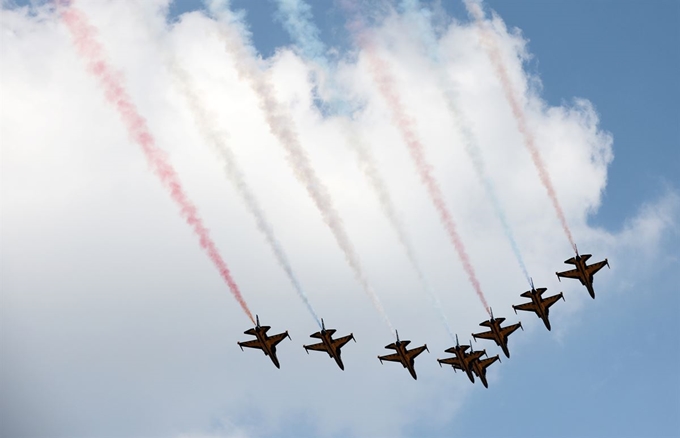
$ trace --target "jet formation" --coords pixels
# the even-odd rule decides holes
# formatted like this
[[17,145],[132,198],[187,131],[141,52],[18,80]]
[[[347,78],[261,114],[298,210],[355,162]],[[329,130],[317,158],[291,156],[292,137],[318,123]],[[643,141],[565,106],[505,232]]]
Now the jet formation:
[[[450,364],[454,371],[462,370],[473,384],[476,376],[487,389],[486,369],[500,359],[499,355],[489,357],[485,349],[473,350],[472,343],[461,345],[456,334],[456,345],[444,350],[453,356],[437,360],[440,366]],[[530,283],[531,289],[519,295],[531,301],[511,306],[517,315],[517,310],[533,312],[542,320],[546,328],[550,331],[549,308],[565,297],[562,292],[543,298],[547,288],[536,288],[531,278]],[[488,330],[470,334],[474,340],[483,339],[492,341],[502,350],[506,357],[510,358],[508,343],[509,336],[519,329],[523,329],[521,322],[504,326],[505,317],[494,317],[493,311],[489,308],[489,319],[478,324]],[[333,359],[341,370],[345,369],[341,356],[341,349],[351,340],[356,341],[353,334],[333,339],[336,329],[326,329],[324,321],[321,318],[321,330],[309,335],[320,342],[302,346],[309,355],[309,350],[325,352]],[[256,326],[243,333],[254,336],[255,339],[237,343],[243,351],[243,347],[259,349],[270,358],[276,367],[281,368],[276,353],[276,346],[289,335],[287,331],[271,336],[266,335],[271,326],[260,326],[259,316],[256,315]],[[576,256],[565,261],[566,264],[575,265],[574,269],[556,273],[558,279],[565,278],[578,279],[586,288],[590,295],[594,300],[593,278],[595,273],[609,264],[607,259],[590,265],[586,264],[591,254],[580,255],[576,249]],[[408,340],[400,340],[398,332],[395,331],[396,341],[384,347],[389,350],[394,350],[394,353],[378,356],[380,362],[386,361],[397,362],[407,369],[414,380],[418,380],[415,368],[415,358],[428,348],[426,344],[409,350],[407,346],[412,342]]]

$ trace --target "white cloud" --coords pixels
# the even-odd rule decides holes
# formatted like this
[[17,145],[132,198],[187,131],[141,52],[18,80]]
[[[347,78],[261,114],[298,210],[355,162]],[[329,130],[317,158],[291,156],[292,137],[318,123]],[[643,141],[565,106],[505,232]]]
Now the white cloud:
[[[417,383],[397,364],[381,364],[374,358],[391,339],[360,289],[313,204],[286,164],[283,150],[269,132],[252,91],[238,79],[231,61],[214,35],[215,23],[195,12],[168,29],[158,1],[140,13],[130,1],[84,4],[112,63],[123,72],[127,86],[161,147],[167,151],[252,307],[273,330],[288,329],[294,339],[280,344],[281,371],[255,350],[242,353],[236,345],[248,323],[154,176],[73,48],[65,28],[49,13],[27,16],[24,10],[3,10],[0,125],[2,144],[2,312],[1,429],[9,435],[131,436],[272,434],[301,429],[315,435],[398,435],[403,427],[423,415],[435,423],[447,420],[475,386],[434,362],[451,343],[425,296],[417,295],[417,280],[344,141],[337,119],[322,119],[312,105],[306,63],[287,49],[271,60],[271,74],[280,97],[289,105],[304,147],[332,195],[373,284],[401,335],[431,348],[417,360]],[[678,198],[673,191],[646,206],[617,233],[590,227],[586,219],[599,207],[612,154],[612,136],[599,129],[596,109],[583,98],[566,107],[549,107],[540,100],[522,66],[526,45],[518,34],[508,34],[497,20],[500,43],[514,82],[523,88],[527,114],[580,248],[597,258],[608,256],[613,268],[598,278],[598,299],[614,292],[613,276],[623,273],[622,255],[638,249],[644,261],[654,257],[666,231],[677,228]],[[471,28],[453,23],[442,38],[451,77],[460,87],[460,97],[536,283],[560,291],[555,274],[570,249],[520,138],[500,88]],[[509,310],[526,286],[499,225],[451,124],[429,67],[399,20],[392,18],[378,32],[391,49],[381,52],[394,68],[403,97],[413,116],[485,291],[496,314],[515,319]],[[366,99],[366,109],[356,122],[366,141],[371,144],[434,288],[438,291],[455,330],[465,338],[485,316],[448,241],[361,57],[342,64],[342,74],[356,95]],[[249,182],[269,216],[319,314],[342,334],[353,330],[358,342],[346,346],[344,373],[322,354],[305,355],[301,345],[316,327],[281,272],[209,147],[203,143],[158,51],[169,44],[228,135]],[[557,326],[589,299],[577,284],[563,283],[569,301],[553,312]],[[523,317],[528,332],[510,342],[519,355],[530,341],[536,318]],[[430,413],[412,410],[424,402],[437,407]],[[504,378],[501,366],[491,378]]]

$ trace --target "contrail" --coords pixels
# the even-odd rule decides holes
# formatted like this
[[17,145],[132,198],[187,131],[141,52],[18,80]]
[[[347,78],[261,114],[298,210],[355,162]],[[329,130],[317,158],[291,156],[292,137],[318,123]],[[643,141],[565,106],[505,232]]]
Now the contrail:
[[279,265],[283,269],[296,292],[320,327],[321,323],[297,277],[281,244],[275,235],[273,227],[268,220],[257,199],[248,184],[232,150],[226,140],[226,134],[218,131],[216,122],[210,117],[191,84],[187,73],[175,62],[171,62],[170,69],[175,79],[176,84],[181,91],[189,105],[190,110],[194,117],[197,126],[202,136],[220,158],[224,165],[224,172],[229,181],[233,184],[245,205],[255,220],[258,229],[265,238]]
[[525,145],[529,151],[533,162],[538,172],[540,179],[546,190],[565,233],[572,247],[576,253],[576,247],[569,227],[544,162],[536,145],[534,136],[528,126],[526,116],[518,98],[518,94],[511,84],[507,70],[504,65],[500,51],[485,19],[484,14],[479,2],[472,0],[464,0],[466,8],[475,20],[480,32],[482,44],[486,51],[504,91],[506,99],[510,105],[519,130],[523,137]]
[[210,12],[222,22],[220,37],[229,53],[235,61],[235,67],[240,77],[250,83],[257,96],[270,130],[286,150],[288,162],[298,180],[303,184],[333,234],[356,278],[394,335],[394,329],[377,295],[369,283],[357,254],[345,230],[343,222],[334,207],[328,190],[319,179],[301,145],[292,119],[276,100],[273,88],[257,64],[255,51],[247,41],[248,34],[239,18],[229,11],[227,0],[213,0],[209,2]]
[[439,86],[443,91],[443,95],[454,124],[462,135],[465,149],[472,162],[477,175],[485,190],[498,218],[502,225],[504,233],[509,242],[516,259],[529,285],[531,280],[513,232],[501,203],[498,197],[493,183],[486,171],[485,164],[480,148],[475,136],[470,128],[470,124],[461,108],[457,105],[457,96],[442,64],[439,44],[432,28],[428,17],[424,16],[418,0],[401,0],[402,7],[414,20],[411,29],[417,32],[426,48],[429,58],[437,68]]
[[[419,262],[414,248],[398,213],[387,186],[377,167],[374,156],[371,152],[369,145],[362,141],[360,136],[351,120],[351,115],[348,110],[352,105],[340,98],[339,87],[331,83],[331,95],[326,104],[336,113],[345,116],[342,130],[346,137],[346,143],[355,153],[360,168],[379,201],[382,212],[387,219],[397,236],[399,242],[404,250],[411,265],[415,272],[423,290],[429,297],[433,306],[449,334],[453,338],[453,333],[438,296],[430,288]],[[314,23],[309,4],[301,0],[276,0],[282,15],[284,27],[302,53],[303,56],[320,66],[327,77],[332,78],[332,71],[331,64],[325,55],[326,47],[319,37],[320,32]]]
[[188,198],[173,167],[169,162],[165,153],[158,148],[145,120],[139,113],[123,84],[120,73],[109,64],[103,48],[96,38],[96,29],[89,24],[83,13],[71,6],[61,11],[61,17],[72,36],[74,44],[81,57],[86,61],[88,70],[98,79],[108,101],[116,108],[133,141],[141,147],[150,166],[169,192],[171,197],[180,207],[180,213],[198,237],[201,245],[219,272],[243,310],[254,324],[254,319],[243,297],[226,264],[222,258],[202,221],[195,206]]
[[423,145],[416,133],[414,120],[407,114],[388,66],[378,55],[374,44],[367,35],[366,27],[354,2],[347,1],[342,4],[353,16],[348,23],[348,30],[353,34],[359,45],[365,52],[375,81],[383,97],[392,111],[392,119],[404,139],[422,182],[425,186],[436,209],[443,225],[460,259],[468,278],[486,311],[490,312],[488,304],[463,243],[457,231],[457,227],[447,206],[441,189],[431,172],[431,166],[426,159]]

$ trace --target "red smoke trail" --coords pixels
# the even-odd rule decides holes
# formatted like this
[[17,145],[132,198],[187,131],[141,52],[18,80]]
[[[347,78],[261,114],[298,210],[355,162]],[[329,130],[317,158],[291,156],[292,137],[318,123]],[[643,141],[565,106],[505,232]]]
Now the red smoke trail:
[[406,114],[404,107],[397,92],[393,77],[390,73],[389,68],[378,56],[374,46],[363,38],[362,46],[366,51],[373,75],[379,89],[392,111],[393,122],[399,129],[407,145],[412,158],[416,166],[422,182],[426,187],[433,203],[461,261],[469,280],[488,313],[489,307],[463,243],[457,231],[455,223],[447,207],[440,186],[431,173],[431,166],[426,160],[423,146],[415,131],[415,121]]
[[465,3],[468,10],[475,19],[480,30],[482,42],[504,91],[506,99],[510,105],[519,130],[524,139],[524,143],[530,153],[533,162],[539,174],[540,179],[546,190],[572,248],[576,251],[576,246],[551,180],[539,151],[535,143],[534,137],[528,126],[525,114],[509,78],[508,73],[504,65],[500,51],[491,33],[485,26],[484,15],[479,4],[467,1]]
[[70,7],[62,11],[61,17],[72,35],[76,47],[81,56],[86,60],[89,71],[99,79],[108,101],[113,104],[118,111],[131,137],[142,149],[151,167],[162,183],[169,191],[172,199],[179,205],[182,215],[199,238],[201,247],[204,249],[248,317],[254,323],[254,319],[227,267],[199,216],[196,208],[187,197],[176,173],[163,151],[156,146],[154,138],[149,131],[145,120],[138,112],[122,83],[120,74],[113,69],[106,59],[103,48],[96,40],[96,31],[87,21],[81,12]]

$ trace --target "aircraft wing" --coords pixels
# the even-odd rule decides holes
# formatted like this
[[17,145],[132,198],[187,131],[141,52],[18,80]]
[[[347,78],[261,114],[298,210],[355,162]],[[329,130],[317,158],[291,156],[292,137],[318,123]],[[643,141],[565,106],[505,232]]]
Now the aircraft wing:
[[427,349],[427,345],[422,345],[424,346],[414,348],[414,349],[407,351],[406,354],[407,358],[412,361],[413,359]]
[[440,364],[446,364],[450,365],[454,368],[461,370],[463,370],[462,363],[459,358],[455,357],[449,357],[451,358],[439,359],[438,360]]
[[571,264],[576,265],[576,259],[577,258],[573,257],[569,259],[564,262],[566,264]]
[[536,312],[537,308],[537,306],[532,302],[528,302],[530,303],[526,303],[518,305],[513,305],[514,310],[519,310]]
[[338,349],[345,345],[348,342],[353,339],[353,335],[349,335],[334,340],[332,341],[332,345]]
[[563,297],[562,296],[561,294],[557,294],[549,297],[544,300],[543,301],[544,304],[546,308],[549,308],[550,307],[556,302]]
[[378,358],[382,361],[388,361],[401,362],[401,357],[396,353],[392,354],[391,354],[383,356],[378,356]]
[[251,348],[262,349],[262,345],[259,340],[250,340],[252,341],[238,342],[239,347],[244,347]]
[[478,338],[492,340],[496,339],[492,331],[488,331],[486,332],[474,333],[471,335],[475,338]]
[[521,324],[519,323],[511,325],[501,328],[501,334],[505,336],[508,336],[519,328],[520,328]]
[[603,260],[605,261],[598,262],[593,264],[586,267],[587,273],[591,276],[608,264],[607,260]]
[[282,332],[284,333],[277,334],[272,336],[268,338],[268,340],[271,346],[275,346],[279,343],[284,339],[289,336],[287,332]]
[[578,270],[576,269],[571,269],[573,270],[569,270],[562,272],[555,273],[558,277],[569,278],[579,279],[580,278],[580,274]]
[[305,350],[325,351],[327,351],[327,350],[326,346],[322,343],[316,343],[318,344],[306,345],[304,346]]
[[479,361],[479,364],[480,368],[484,369],[488,368],[491,364],[500,359],[499,358],[498,356],[493,356],[493,357]]

